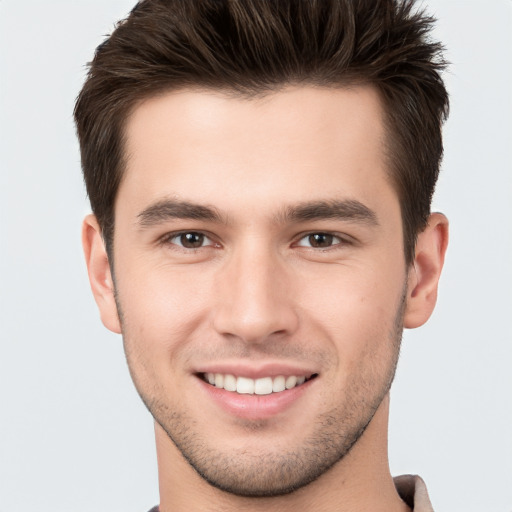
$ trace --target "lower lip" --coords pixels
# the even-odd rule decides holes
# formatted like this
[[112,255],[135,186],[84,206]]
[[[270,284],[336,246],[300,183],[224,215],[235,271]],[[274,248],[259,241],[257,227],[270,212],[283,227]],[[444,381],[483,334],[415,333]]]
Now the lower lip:
[[225,411],[232,415],[245,419],[254,420],[262,420],[271,418],[281,413],[294,405],[309,388],[318,377],[316,377],[294,388],[280,392],[266,395],[259,395],[241,394],[234,392],[227,391],[221,388],[214,387],[200,378],[198,380],[202,388],[211,400]]

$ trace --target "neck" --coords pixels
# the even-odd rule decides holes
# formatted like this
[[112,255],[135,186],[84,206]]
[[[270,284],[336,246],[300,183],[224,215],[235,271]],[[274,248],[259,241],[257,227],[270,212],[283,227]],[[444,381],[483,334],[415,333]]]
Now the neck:
[[160,426],[156,424],[156,433],[160,494],[160,512],[233,512],[237,511],[258,512],[294,512],[298,510],[305,512],[321,510],[325,512],[343,512],[365,510],[376,512],[406,512],[410,510],[397,494],[389,469],[387,446],[387,430],[389,407],[389,395],[383,401],[364,433],[346,456],[314,482],[290,494],[267,498],[249,498],[236,496],[214,488],[200,477],[184,458]]

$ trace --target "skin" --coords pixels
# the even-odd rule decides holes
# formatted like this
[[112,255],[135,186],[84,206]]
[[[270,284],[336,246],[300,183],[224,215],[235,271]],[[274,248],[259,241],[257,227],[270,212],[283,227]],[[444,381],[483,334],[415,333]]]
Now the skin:
[[[426,230],[419,235],[415,259],[409,267],[405,265],[399,201],[387,175],[382,108],[377,92],[373,88],[334,89],[290,88],[259,99],[238,99],[210,91],[177,91],[146,100],[136,108],[126,124],[127,167],[115,203],[114,280],[96,220],[92,215],[84,221],[83,240],[91,284],[105,326],[122,334],[130,370],[139,393],[155,418],[162,512],[205,510],[359,510],[390,511],[409,510],[396,493],[388,468],[387,443],[388,393],[394,374],[403,326],[411,328],[424,324],[433,310],[448,237],[447,218],[434,213]],[[200,373],[222,368],[247,376],[286,371],[315,375],[287,405],[267,414],[256,407],[249,415],[255,397],[246,397],[242,417],[213,399]],[[188,247],[183,234],[188,232],[197,247]]]

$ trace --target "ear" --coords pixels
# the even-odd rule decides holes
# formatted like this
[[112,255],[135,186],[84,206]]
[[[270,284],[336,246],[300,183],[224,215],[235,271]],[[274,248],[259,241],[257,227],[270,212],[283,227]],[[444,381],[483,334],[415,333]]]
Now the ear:
[[108,329],[116,333],[121,333],[121,328],[114,293],[114,284],[106,251],[100,228],[95,216],[91,214],[84,219],[82,226],[82,243],[88,271],[89,280],[94,297],[99,309],[102,322]]
[[443,265],[448,242],[448,220],[443,214],[435,213],[430,215],[428,224],[424,231],[419,234],[417,240],[414,260],[410,267],[408,277],[407,302],[404,318],[404,328],[414,328],[423,325],[430,317],[434,309],[437,298],[438,283]]

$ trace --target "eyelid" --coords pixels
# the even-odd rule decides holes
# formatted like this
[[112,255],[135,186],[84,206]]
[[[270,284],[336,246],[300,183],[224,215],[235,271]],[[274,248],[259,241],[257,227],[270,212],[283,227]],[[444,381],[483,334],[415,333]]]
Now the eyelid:
[[[219,247],[221,246],[220,242],[216,241],[216,237],[207,231],[191,229],[185,229],[166,233],[157,239],[157,243],[160,245],[173,245],[178,248],[188,251],[192,251],[208,247]],[[348,235],[326,230],[313,230],[298,234],[292,246],[308,248],[317,251],[327,251],[335,248],[339,246],[353,245],[355,241],[352,237]],[[203,235],[208,243],[197,248],[187,248],[180,244],[171,241],[183,235],[193,233]],[[334,239],[338,240],[330,246],[325,248],[318,248],[308,245],[299,243],[310,236],[316,234],[331,235]]]
[[[307,232],[298,235],[293,245],[297,247],[303,247],[315,250],[316,251],[327,251],[336,248],[340,246],[350,245],[354,243],[354,240],[350,236],[326,230],[316,230]],[[321,247],[313,247],[310,245],[304,245],[300,244],[300,242],[312,235],[316,234],[328,235],[338,240],[337,242],[328,247],[323,248]]]
[[[160,245],[173,245],[180,249],[188,251],[192,251],[200,249],[207,247],[220,247],[220,243],[216,242],[213,236],[209,233],[205,231],[199,230],[190,229],[181,230],[167,233],[160,237],[156,242]],[[210,242],[200,247],[194,248],[189,248],[185,247],[179,243],[173,242],[171,241],[183,235],[192,233],[202,235],[205,237],[205,241]]]

